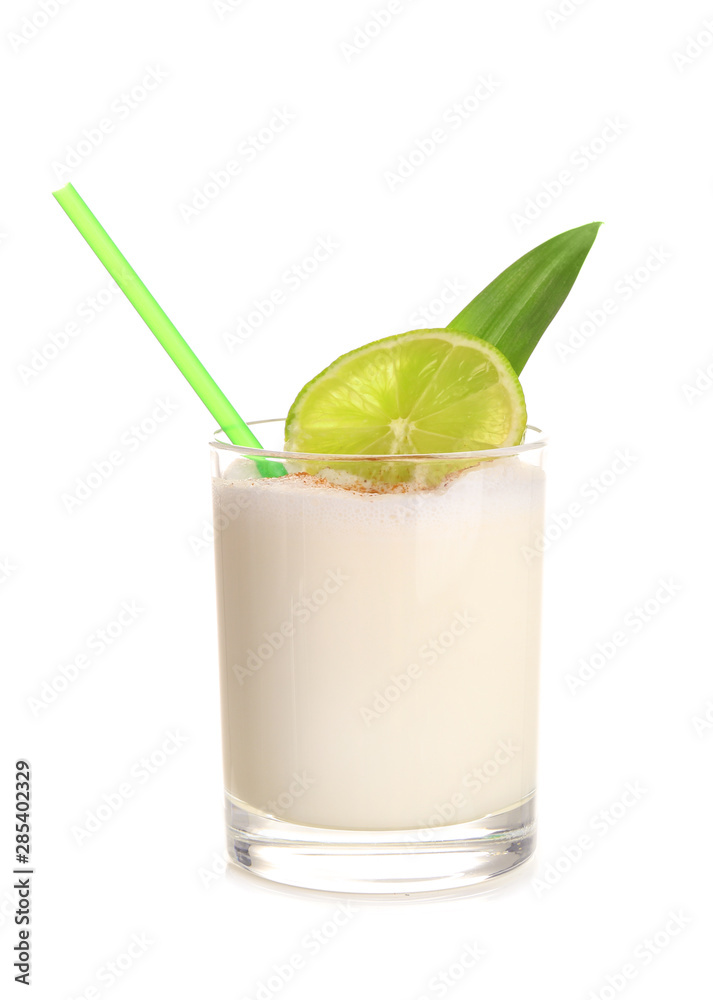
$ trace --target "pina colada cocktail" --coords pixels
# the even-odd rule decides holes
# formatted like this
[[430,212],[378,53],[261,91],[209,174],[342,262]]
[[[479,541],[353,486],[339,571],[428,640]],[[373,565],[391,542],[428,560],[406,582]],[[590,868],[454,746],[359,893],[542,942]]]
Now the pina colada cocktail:
[[228,850],[232,861],[269,879],[306,887],[386,893],[436,889],[480,881],[520,865],[533,850],[541,570],[535,557],[543,512],[542,440],[527,438],[525,401],[518,375],[566,297],[595,239],[600,222],[568,230],[527,253],[485,287],[445,329],[413,331],[368,344],[337,359],[300,391],[287,415],[282,449],[247,425],[71,184],[53,194],[214,417],[224,436],[212,445]]
[[214,489],[226,796],[230,855],[256,873],[303,885],[347,891],[404,891],[460,884],[513,868],[530,854],[533,844],[541,565],[529,557],[543,522],[542,441],[523,442],[526,416],[520,384],[505,357],[490,344],[452,331],[426,329],[379,341],[340,358],[301,392],[284,426],[289,452],[262,452],[260,462],[279,461],[286,476],[259,475],[248,451],[226,445],[214,448]]
[[[242,811],[297,825],[343,831],[411,831],[403,840],[435,841],[443,824],[474,824],[496,814],[530,815],[535,778],[540,592],[540,562],[526,557],[542,527],[544,482],[537,449],[483,463],[452,475],[438,488],[371,493],[308,474],[254,480],[250,462],[224,449],[216,452],[214,490],[225,771],[229,811],[239,824]],[[515,829],[521,839],[528,835],[521,821]]]
[[480,881],[521,865],[534,848],[541,569],[536,553],[544,511],[543,439],[526,428],[526,406],[518,374],[573,283],[599,227],[595,224],[562,234],[528,253],[494,280],[446,329],[414,331],[372,342],[337,359],[303,388],[287,414],[283,441],[268,441],[278,421],[256,426],[263,450],[213,442],[213,464],[223,740],[228,847],[231,860],[257,874],[294,885],[337,890],[391,893],[445,888]]

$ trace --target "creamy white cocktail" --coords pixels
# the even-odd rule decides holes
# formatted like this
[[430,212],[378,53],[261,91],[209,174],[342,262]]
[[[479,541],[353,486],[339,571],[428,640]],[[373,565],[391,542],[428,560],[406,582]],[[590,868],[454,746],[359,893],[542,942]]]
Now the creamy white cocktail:
[[[534,848],[539,639],[544,481],[541,463],[543,441],[528,438],[526,401],[518,375],[568,291],[599,228],[594,224],[558,236],[522,257],[487,286],[446,328],[415,330],[370,342],[337,358],[303,387],[289,409],[281,442],[260,448],[215,443],[213,457],[226,811],[230,855],[238,864],[268,878],[303,886],[350,891],[403,892],[468,884],[508,871],[528,859]],[[255,425],[263,445],[270,427]]]
[[[268,878],[301,886],[352,891],[403,892],[463,885],[504,873],[533,853],[540,572],[537,554],[543,511],[542,443],[526,440],[527,410],[519,376],[546,328],[562,305],[595,239],[600,222],[566,231],[531,250],[497,276],[444,328],[416,330],[372,341],[341,355],[302,387],[288,412],[281,441],[273,444],[246,424],[71,184],[54,195],[212,414],[224,434],[212,447],[228,842],[231,860]],[[350,313],[343,302],[333,313],[335,326]]]
[[490,461],[453,473],[436,488],[375,493],[333,484],[334,477],[294,475],[256,479],[252,461],[234,460],[214,479],[217,572],[226,791],[233,805],[294,824],[354,831],[417,830],[472,821],[519,806],[534,793],[540,608],[540,562],[529,557],[542,526],[544,476],[532,452]]

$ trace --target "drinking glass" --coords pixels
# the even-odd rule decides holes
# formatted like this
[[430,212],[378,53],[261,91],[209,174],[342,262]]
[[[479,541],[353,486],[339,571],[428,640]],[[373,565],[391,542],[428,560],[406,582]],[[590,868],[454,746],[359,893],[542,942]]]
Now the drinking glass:
[[286,884],[344,892],[397,893],[444,889],[478,882],[522,865],[534,849],[545,438],[537,428],[529,428],[521,446],[477,452],[411,456],[301,455],[280,450],[285,423],[274,420],[251,425],[267,448],[263,451],[231,445],[221,433],[211,442],[227,836],[231,861],[259,875]]

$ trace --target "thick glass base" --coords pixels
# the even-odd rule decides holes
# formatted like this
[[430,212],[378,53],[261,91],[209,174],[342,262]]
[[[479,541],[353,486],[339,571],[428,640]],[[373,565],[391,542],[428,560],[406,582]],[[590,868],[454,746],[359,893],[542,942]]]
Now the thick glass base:
[[347,831],[295,825],[254,811],[226,796],[226,811],[229,857],[233,863],[261,877],[292,886],[348,893],[393,894],[436,891],[472,885],[505,873],[524,863],[533,854],[535,843],[535,795],[509,809],[472,822],[415,830],[385,831]]

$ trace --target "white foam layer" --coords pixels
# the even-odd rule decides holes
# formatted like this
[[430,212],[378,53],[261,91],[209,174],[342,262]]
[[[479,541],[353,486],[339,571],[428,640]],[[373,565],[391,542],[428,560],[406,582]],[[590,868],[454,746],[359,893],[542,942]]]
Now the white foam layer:
[[537,506],[542,502],[545,475],[540,469],[514,457],[487,462],[451,477],[434,489],[407,489],[385,493],[373,493],[339,485],[339,474],[319,477],[292,474],[281,478],[250,479],[251,467],[243,461],[234,462],[226,472],[226,479],[214,479],[214,498],[219,507],[250,506],[251,516],[259,520],[338,525],[345,528],[375,529],[416,521],[420,524],[454,524],[465,519],[471,524],[474,517],[508,515]]

